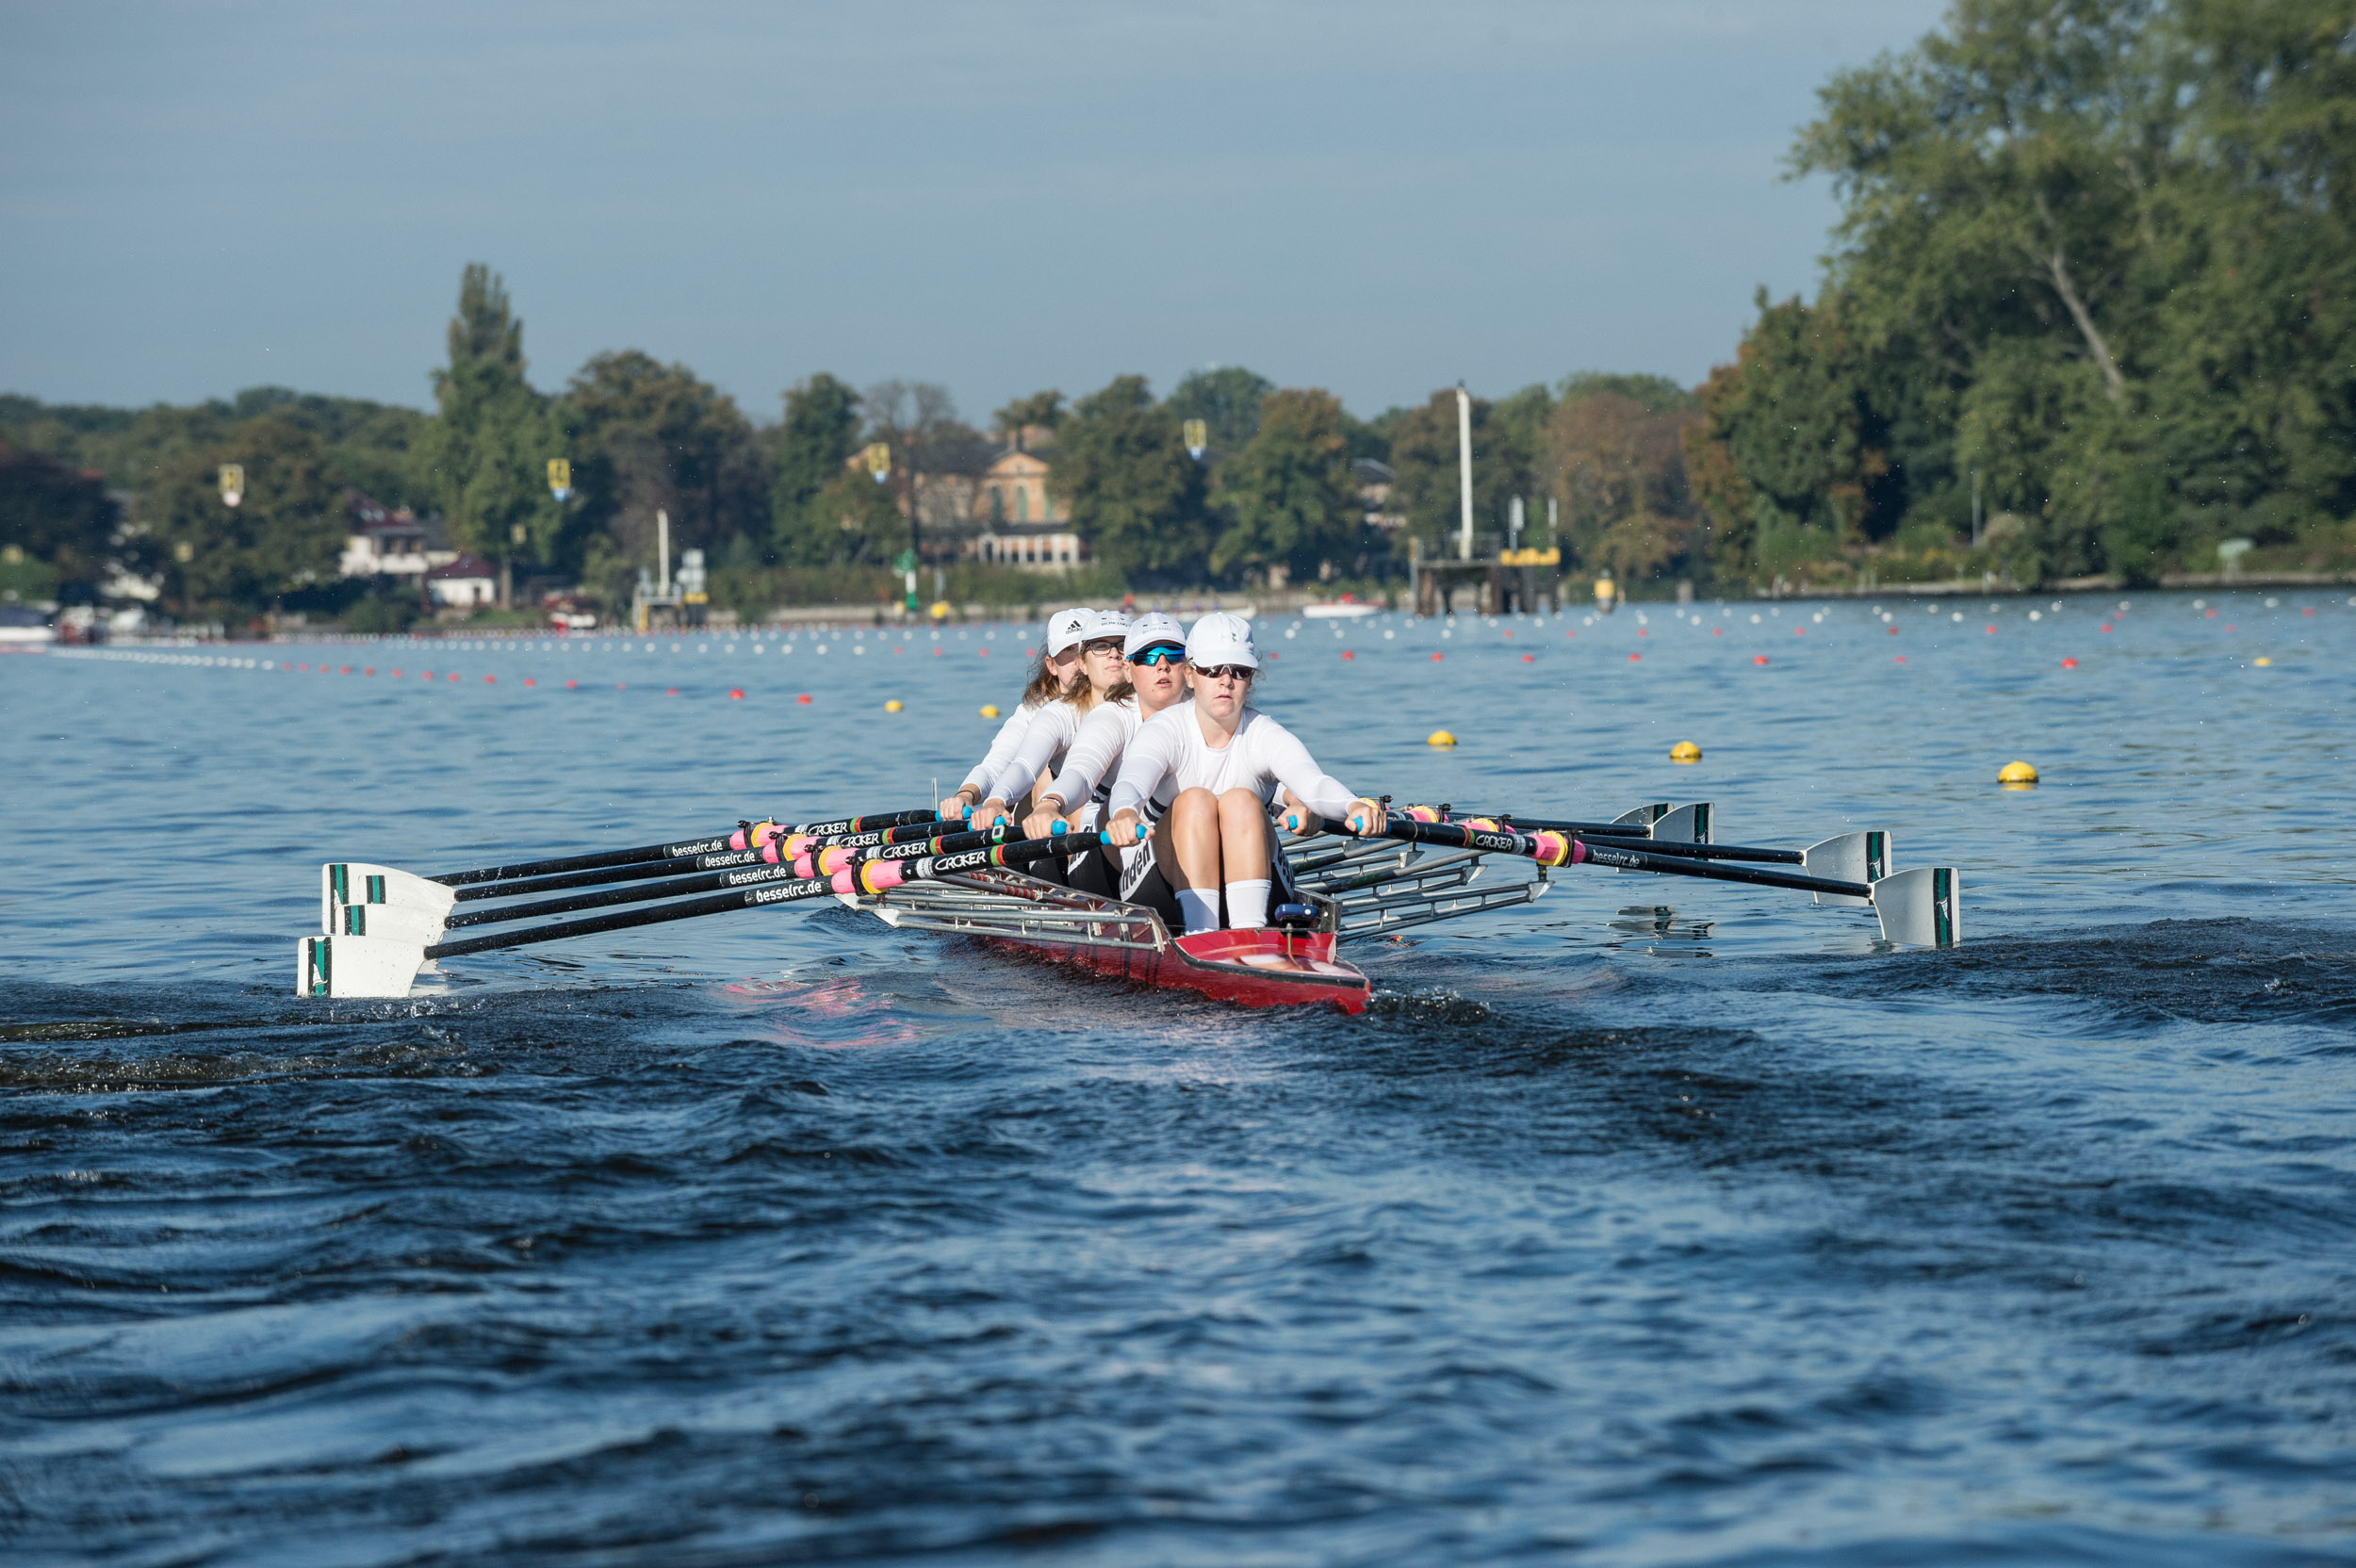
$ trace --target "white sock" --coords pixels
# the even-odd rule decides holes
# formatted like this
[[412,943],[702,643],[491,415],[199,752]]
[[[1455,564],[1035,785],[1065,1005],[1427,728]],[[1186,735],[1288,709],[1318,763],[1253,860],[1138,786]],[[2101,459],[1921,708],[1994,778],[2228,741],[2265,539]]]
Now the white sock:
[[1181,889],[1174,890],[1184,918],[1186,935],[1218,930],[1220,926],[1218,897],[1193,889]]
[[1225,884],[1225,897],[1232,929],[1249,929],[1266,926],[1271,881],[1265,879],[1232,881]]

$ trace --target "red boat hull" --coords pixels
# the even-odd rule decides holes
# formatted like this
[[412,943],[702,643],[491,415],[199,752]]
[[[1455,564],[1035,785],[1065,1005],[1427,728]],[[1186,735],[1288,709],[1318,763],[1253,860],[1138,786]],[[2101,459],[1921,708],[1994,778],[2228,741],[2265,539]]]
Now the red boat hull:
[[1293,933],[1272,928],[1209,932],[1176,938],[1160,950],[1096,947],[1040,939],[984,939],[1009,948],[1081,966],[1105,975],[1152,986],[1185,988],[1215,999],[1249,1006],[1331,1005],[1352,1015],[1365,1011],[1371,987],[1366,975],[1333,957],[1333,938],[1330,932]]

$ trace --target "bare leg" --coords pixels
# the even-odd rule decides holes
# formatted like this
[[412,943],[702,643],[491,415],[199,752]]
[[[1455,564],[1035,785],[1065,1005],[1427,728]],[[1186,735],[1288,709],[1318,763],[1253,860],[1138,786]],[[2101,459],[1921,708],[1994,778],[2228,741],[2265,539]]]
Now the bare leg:
[[1269,877],[1272,861],[1267,807],[1254,792],[1236,788],[1219,797],[1218,809],[1221,853],[1218,868],[1222,883]]
[[1172,890],[1197,889],[1216,897],[1221,886],[1222,809],[1219,799],[1203,788],[1191,788],[1180,792],[1156,829],[1163,841],[1156,845],[1156,859]]

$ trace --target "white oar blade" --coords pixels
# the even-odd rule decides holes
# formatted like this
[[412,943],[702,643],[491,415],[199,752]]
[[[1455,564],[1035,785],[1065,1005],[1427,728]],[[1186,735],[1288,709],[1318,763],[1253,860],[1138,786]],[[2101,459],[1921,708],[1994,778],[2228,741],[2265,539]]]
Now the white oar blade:
[[331,935],[340,930],[336,911],[342,906],[398,906],[425,910],[441,920],[456,902],[454,889],[385,866],[356,862],[332,862],[321,865],[321,929]]
[[1954,867],[1919,868],[1894,874],[1874,882],[1873,901],[1886,940],[1901,945],[1944,947],[1958,945],[1961,940],[1959,874]]
[[1669,804],[1661,803],[1637,807],[1612,819],[1614,825],[1629,825],[1649,831],[1654,823],[1670,813],[1673,808]]
[[422,945],[372,937],[319,936],[301,939],[298,947],[297,996],[316,998],[404,998],[426,958]]
[[1651,825],[1649,837],[1657,841],[1708,845],[1712,843],[1714,808],[1710,803],[1695,803],[1676,808],[1658,818]]
[[[1893,839],[1885,829],[1843,834],[1809,846],[1804,852],[1804,869],[1808,875],[1870,885],[1876,884],[1890,874],[1893,862]],[[1817,906],[1863,908],[1873,905],[1873,899],[1820,892],[1812,895]]]
[[332,923],[324,934],[333,937],[361,937],[384,939],[423,947],[440,941],[446,930],[445,915],[429,909],[396,903],[332,905]]

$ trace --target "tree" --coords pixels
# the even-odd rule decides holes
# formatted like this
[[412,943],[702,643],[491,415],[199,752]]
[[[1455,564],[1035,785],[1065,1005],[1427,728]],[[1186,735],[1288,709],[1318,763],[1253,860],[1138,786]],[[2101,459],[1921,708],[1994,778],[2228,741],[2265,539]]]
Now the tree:
[[1863,387],[1855,349],[1837,307],[1811,308],[1795,300],[1770,306],[1762,288],[1758,299],[1760,318],[1741,346],[1736,365],[1715,373],[1700,394],[1704,418],[1693,440],[1723,445],[1727,462],[1701,462],[1700,499],[1711,514],[1720,569],[1729,576],[1746,575],[1756,564],[1772,570],[1836,554],[1852,543],[1894,528],[1886,432]]
[[884,565],[908,546],[908,522],[889,486],[877,483],[865,469],[846,467],[840,470],[806,507],[807,526],[816,535],[831,530],[832,541],[823,564],[853,565]]
[[413,473],[447,516],[453,544],[485,556],[500,566],[502,603],[511,596],[513,562],[521,555],[548,559],[554,551],[564,517],[545,483],[546,461],[567,453],[564,433],[546,402],[525,381],[521,321],[513,317],[502,282],[484,266],[472,263],[464,271],[458,310],[448,328],[449,367],[434,372],[439,416],[423,430],[413,449]]
[[670,514],[673,549],[702,547],[716,553],[741,533],[765,541],[770,533],[770,483],[748,422],[731,400],[679,364],[664,365],[641,351],[630,350],[595,354],[571,379],[566,401],[582,458],[575,472],[581,494],[578,525],[584,534],[602,536],[603,547],[620,560],[649,563],[654,552],[657,511]]
[[1164,403],[1164,412],[1177,421],[1199,418],[1204,421],[1211,450],[1221,455],[1240,450],[1258,430],[1266,398],[1277,389],[1272,382],[1240,367],[1224,367],[1192,372],[1180,382]]
[[[1452,553],[1461,524],[1457,394],[1452,390],[1435,392],[1425,405],[1399,413],[1385,421],[1390,440],[1390,463],[1396,477],[1392,505],[1407,516],[1406,531],[1426,541],[1426,547]],[[1471,408],[1475,528],[1481,532],[1502,532],[1509,497],[1537,495],[1533,464],[1517,433],[1496,417],[1495,405],[1475,397]]]
[[1064,397],[1059,391],[1049,389],[1009,401],[993,415],[994,427],[1009,444],[1020,449],[1025,446],[1027,433],[1033,430],[1044,430],[1052,434],[1061,424],[1067,414]]
[[1176,576],[1200,569],[1207,549],[1203,474],[1186,449],[1179,423],[1153,401],[1145,377],[1125,374],[1078,402],[1058,433],[1056,455],[1047,480],[1051,495],[1066,506],[1076,528],[1100,561],[1122,573]]
[[1662,574],[1691,550],[1697,534],[1697,514],[1689,490],[1680,444],[1681,432],[1700,419],[1692,409],[1658,410],[1607,384],[1654,379],[1595,377],[1559,403],[1548,426],[1547,442],[1562,514],[1558,544],[1584,566],[1609,569],[1623,582]]
[[0,548],[8,564],[37,563],[58,590],[78,598],[94,598],[105,575],[119,517],[101,474],[70,468],[36,452],[20,452],[0,440]]
[[[335,578],[347,529],[343,509],[343,479],[312,433],[283,418],[268,416],[231,426],[219,447],[177,455],[165,463],[140,501],[138,520],[157,549],[166,603],[181,613],[258,613],[283,594]],[[217,484],[218,467],[229,462],[243,466],[245,486],[239,507],[225,506]]]
[[1282,565],[1297,577],[1314,576],[1324,563],[1349,557],[1354,550],[1363,513],[1348,444],[1341,431],[1343,413],[1339,400],[1322,389],[1277,391],[1267,396],[1252,439],[1219,466],[1215,503],[1228,519],[1210,551],[1210,568],[1218,573]]
[[784,416],[775,450],[771,510],[771,547],[777,560],[792,565],[823,565],[840,558],[841,531],[810,506],[822,491],[841,477],[858,449],[860,418],[859,397],[845,383],[822,371],[798,384],[784,394]]

